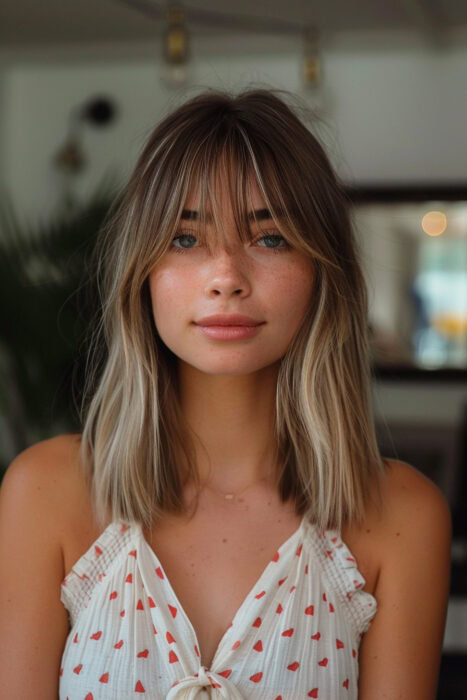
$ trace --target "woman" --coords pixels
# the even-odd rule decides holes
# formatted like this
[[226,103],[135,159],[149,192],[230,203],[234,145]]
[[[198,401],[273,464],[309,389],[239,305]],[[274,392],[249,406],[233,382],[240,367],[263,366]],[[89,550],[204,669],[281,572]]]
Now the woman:
[[1,673],[7,697],[64,698],[238,699],[346,698],[427,700],[435,697],[448,594],[451,524],[448,504],[437,487],[409,464],[380,457],[371,412],[366,289],[343,189],[323,149],[306,124],[307,110],[282,90],[251,89],[237,95],[208,89],[167,114],[151,133],[126,187],[102,230],[98,250],[102,316],[95,331],[81,435],[64,435],[38,443],[20,454],[9,467],[1,493]]

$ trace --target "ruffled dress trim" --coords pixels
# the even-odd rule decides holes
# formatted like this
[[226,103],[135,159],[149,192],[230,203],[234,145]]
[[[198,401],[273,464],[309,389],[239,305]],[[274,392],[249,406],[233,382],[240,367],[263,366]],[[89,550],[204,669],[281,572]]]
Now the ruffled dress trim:
[[336,591],[342,607],[356,632],[360,643],[362,637],[369,628],[372,620],[377,612],[378,604],[376,598],[371,594],[363,590],[366,580],[358,569],[356,560],[337,530],[328,530],[316,534],[319,544],[317,554],[323,573],[330,585]]
[[135,527],[121,521],[111,522],[84,554],[78,560],[72,567],[61,583],[60,599],[69,612],[71,625],[74,624],[80,612],[88,606],[94,589],[110,571],[113,567],[118,566],[121,552],[126,550],[136,534]]

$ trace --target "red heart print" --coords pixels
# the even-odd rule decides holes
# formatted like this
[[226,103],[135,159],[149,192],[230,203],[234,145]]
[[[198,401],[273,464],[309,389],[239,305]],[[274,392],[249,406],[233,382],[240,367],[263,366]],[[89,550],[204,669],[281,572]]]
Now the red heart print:
[[287,666],[288,671],[289,670],[296,671],[299,667],[299,663],[297,661]]
[[261,679],[263,675],[263,673],[261,672],[259,672],[255,674],[249,677],[252,682],[258,683]]
[[318,665],[325,667],[326,667],[328,663],[328,659],[325,657],[320,661],[319,660]]
[[314,615],[314,607],[313,605],[309,605],[305,610],[305,614],[310,615]]
[[318,698],[318,688],[313,688],[308,694],[309,697],[314,698]]
[[109,677],[109,673],[107,672],[100,677],[99,681],[102,683],[108,683]]
[[233,670],[229,669],[218,673],[222,676],[226,678],[227,678],[231,675],[232,671]]

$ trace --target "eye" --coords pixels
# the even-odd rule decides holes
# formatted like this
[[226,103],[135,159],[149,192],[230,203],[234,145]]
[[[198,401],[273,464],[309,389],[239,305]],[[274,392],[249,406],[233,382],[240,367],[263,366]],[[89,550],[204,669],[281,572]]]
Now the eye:
[[280,242],[281,238],[283,242],[283,246],[279,247],[275,245],[271,247],[267,246],[265,247],[274,252],[280,252],[290,248],[290,244],[286,240],[281,234],[277,234],[274,232],[266,232],[265,234],[255,240],[255,242],[266,240],[272,241],[276,241]]
[[[252,243],[257,243],[261,241],[272,242],[272,245],[259,246],[277,253],[290,249],[290,245],[282,235],[275,232],[274,230],[270,232],[266,232],[261,236],[255,239]],[[197,240],[195,235],[191,233],[180,233],[173,238],[171,248],[178,253],[183,253],[193,248],[194,246],[189,245],[189,238],[193,244]],[[181,245],[175,245],[177,240]],[[279,246],[281,239],[283,244]],[[188,246],[186,244],[188,239]]]
[[175,252],[183,253],[184,251],[191,249],[185,246],[179,247],[173,244],[178,240],[181,239],[197,239],[194,235],[186,233],[182,233],[173,238],[171,247],[173,248]]

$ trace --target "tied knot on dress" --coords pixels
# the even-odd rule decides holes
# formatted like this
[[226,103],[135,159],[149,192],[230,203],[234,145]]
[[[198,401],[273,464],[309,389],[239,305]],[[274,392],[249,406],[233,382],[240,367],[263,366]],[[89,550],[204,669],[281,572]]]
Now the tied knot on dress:
[[221,700],[245,700],[237,688],[225,677],[211,671],[207,671],[204,666],[200,666],[198,673],[184,678],[173,685],[165,700]]

